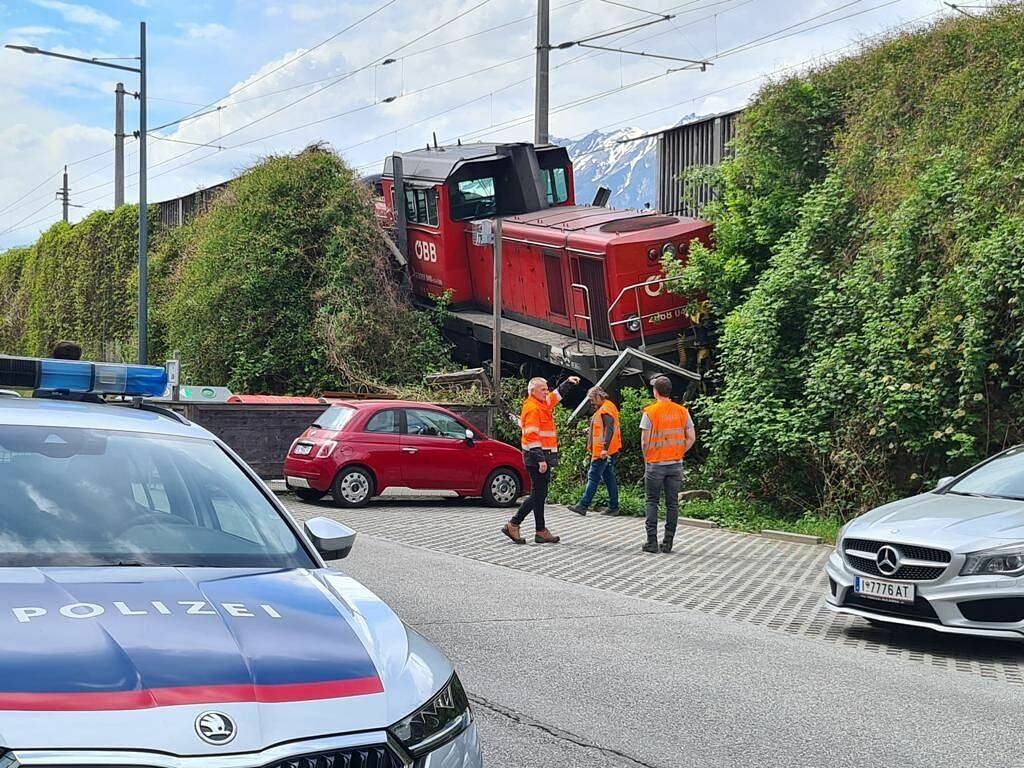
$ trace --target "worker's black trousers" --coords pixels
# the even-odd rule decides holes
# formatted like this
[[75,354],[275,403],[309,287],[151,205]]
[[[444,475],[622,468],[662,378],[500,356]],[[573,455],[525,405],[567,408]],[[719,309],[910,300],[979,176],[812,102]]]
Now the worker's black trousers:
[[552,468],[549,464],[547,472],[541,473],[536,465],[528,465],[527,470],[531,480],[531,492],[521,505],[511,521],[517,525],[521,525],[530,512],[534,513],[535,524],[538,531],[546,529],[545,518],[545,505]]

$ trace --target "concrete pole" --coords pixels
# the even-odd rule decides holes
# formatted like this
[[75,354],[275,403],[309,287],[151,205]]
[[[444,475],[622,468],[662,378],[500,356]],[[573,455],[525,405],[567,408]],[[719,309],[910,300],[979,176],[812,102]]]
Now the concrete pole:
[[63,179],[62,190],[60,194],[62,202],[63,220],[66,224],[69,220],[69,186],[67,168],[65,164],[63,174]]
[[501,385],[501,337],[502,303],[502,220],[499,216],[494,222],[492,309],[493,314],[492,355],[492,382],[495,405],[500,405]]
[[146,147],[147,135],[147,89],[146,26],[145,22],[140,22],[140,79],[139,102],[139,207],[138,300],[138,362],[145,365],[148,360],[147,335],[148,303],[147,299],[148,281],[148,260],[147,256],[148,238],[147,173]]
[[550,41],[549,37],[550,27],[550,0],[538,0],[535,93],[535,132],[534,143],[538,146],[549,144],[548,126],[549,98],[549,63]]
[[114,181],[114,208],[119,207],[124,204],[124,101],[125,92],[123,83],[118,82],[115,91],[116,98],[115,102]]

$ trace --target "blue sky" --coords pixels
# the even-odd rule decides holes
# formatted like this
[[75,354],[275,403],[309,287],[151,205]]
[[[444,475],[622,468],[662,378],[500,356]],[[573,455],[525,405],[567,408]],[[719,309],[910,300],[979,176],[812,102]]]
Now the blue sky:
[[[222,109],[163,130],[150,143],[150,201],[168,198],[223,180],[269,153],[295,151],[314,141],[328,141],[363,172],[375,171],[388,151],[424,144],[435,130],[441,139],[531,139],[535,0],[382,0],[322,3],[315,0],[0,0],[0,40],[89,57],[136,56],[140,19],[148,22],[150,126],[159,126],[212,104]],[[684,115],[710,113],[742,105],[769,73],[829,54],[897,25],[925,22],[951,12],[938,0],[622,0],[643,10],[630,10],[607,0],[552,0],[552,42],[561,42],[655,18],[645,11],[671,11],[676,18],[597,43],[715,62],[706,72],[665,73],[673,62],[576,49],[552,52],[552,134],[572,138],[596,128],[653,128],[674,123]],[[52,198],[63,163],[70,162],[72,200],[86,207],[74,210],[72,221],[111,202],[113,104],[117,71],[0,50],[0,188],[0,248],[29,241],[61,213]],[[128,145],[129,201],[135,200],[136,147]],[[129,131],[138,125],[134,100],[125,114]],[[121,72],[127,90],[138,88],[134,74]],[[439,30],[410,45],[411,40],[439,25]],[[393,50],[394,64],[381,62]]]

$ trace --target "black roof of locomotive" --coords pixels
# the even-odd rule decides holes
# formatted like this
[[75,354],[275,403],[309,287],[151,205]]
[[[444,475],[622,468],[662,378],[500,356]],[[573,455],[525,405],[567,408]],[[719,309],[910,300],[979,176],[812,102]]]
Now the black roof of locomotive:
[[[481,160],[500,159],[505,156],[499,151],[510,144],[476,142],[472,143],[428,147],[407,152],[394,153],[402,158],[404,179],[438,182],[444,182],[461,163],[468,160]],[[382,177],[393,179],[393,154],[386,157]],[[550,145],[535,148],[539,154],[551,150],[559,150],[563,148]]]

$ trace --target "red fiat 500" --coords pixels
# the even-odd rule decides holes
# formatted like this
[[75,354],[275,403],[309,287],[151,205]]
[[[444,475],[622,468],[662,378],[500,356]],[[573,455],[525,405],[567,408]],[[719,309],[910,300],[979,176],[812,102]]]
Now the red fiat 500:
[[317,500],[330,493],[337,506],[362,507],[374,496],[400,497],[410,495],[482,497],[490,506],[511,506],[525,492],[528,479],[519,449],[485,436],[465,420],[440,407],[424,403],[399,401],[357,401],[333,404],[292,444],[283,466],[287,485],[303,500]]

